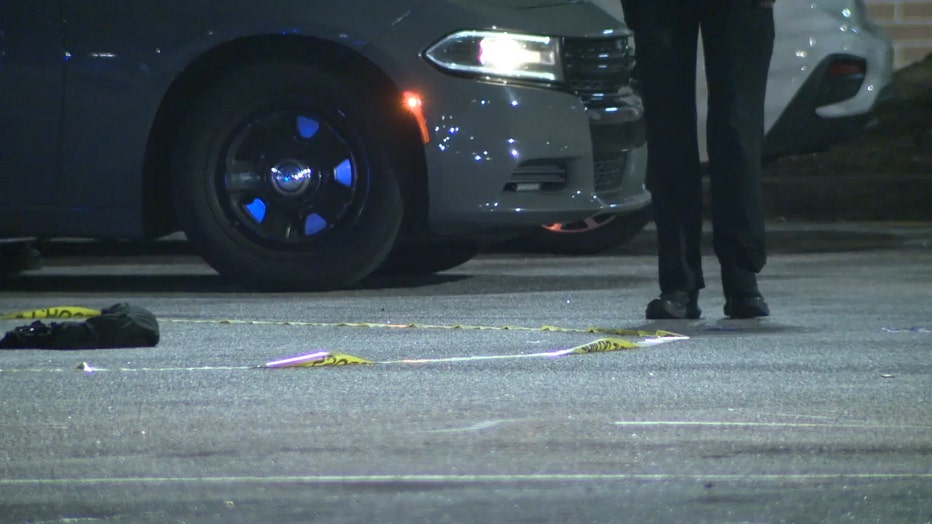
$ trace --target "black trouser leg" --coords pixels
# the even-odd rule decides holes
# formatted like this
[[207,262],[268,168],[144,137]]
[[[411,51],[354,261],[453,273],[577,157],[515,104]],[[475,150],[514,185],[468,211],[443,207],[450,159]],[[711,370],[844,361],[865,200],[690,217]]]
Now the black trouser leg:
[[761,183],[762,174],[761,157],[764,128],[764,94],[773,45],[774,29],[772,9],[759,7],[751,0],[724,2],[720,0],[699,0],[704,4],[701,17],[702,38],[709,93],[707,131],[714,249],[721,265],[724,291],[727,296],[757,293],[756,275],[766,263],[765,233]]
[[645,106],[648,152],[647,185],[652,194],[652,207],[657,230],[659,282],[662,293],[699,290],[705,285],[701,267],[702,191],[696,122],[695,78],[699,21],[696,9],[676,0],[655,0],[633,4],[626,13],[628,20],[635,21],[635,34],[638,57],[638,77]]

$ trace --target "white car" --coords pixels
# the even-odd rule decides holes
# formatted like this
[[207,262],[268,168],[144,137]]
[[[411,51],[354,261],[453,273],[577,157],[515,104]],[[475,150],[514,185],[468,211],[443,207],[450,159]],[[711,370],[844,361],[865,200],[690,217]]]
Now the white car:
[[[774,5],[776,34],[765,103],[765,162],[790,154],[822,150],[857,133],[870,121],[879,102],[892,95],[892,75],[893,53],[892,43],[879,27],[868,18],[863,0],[777,0]],[[560,253],[593,253],[624,243],[641,230],[651,219],[646,209],[619,215],[598,215],[579,222],[548,225],[529,233],[525,238],[538,248]],[[703,62],[699,45],[700,55],[697,64],[698,133],[702,158],[706,159],[705,145],[706,89]],[[590,0],[617,18],[624,18],[619,0]]]

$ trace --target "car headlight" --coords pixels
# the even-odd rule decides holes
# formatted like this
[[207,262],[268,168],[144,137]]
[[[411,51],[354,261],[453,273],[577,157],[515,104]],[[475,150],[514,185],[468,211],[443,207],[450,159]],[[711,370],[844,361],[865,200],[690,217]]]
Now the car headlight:
[[562,81],[562,72],[558,39],[552,37],[492,31],[460,31],[444,38],[430,47],[425,54],[426,58],[441,69],[456,73],[482,76],[554,82]]

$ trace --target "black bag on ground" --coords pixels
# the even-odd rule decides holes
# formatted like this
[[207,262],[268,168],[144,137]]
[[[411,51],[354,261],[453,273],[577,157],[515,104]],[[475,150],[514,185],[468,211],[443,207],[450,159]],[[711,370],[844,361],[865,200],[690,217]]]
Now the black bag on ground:
[[97,349],[131,347],[149,347],[157,345],[159,338],[158,322],[153,314],[144,308],[126,303],[118,303],[102,310],[100,315],[81,322],[44,323],[38,320],[26,326],[20,326],[8,332],[0,342],[0,349]]

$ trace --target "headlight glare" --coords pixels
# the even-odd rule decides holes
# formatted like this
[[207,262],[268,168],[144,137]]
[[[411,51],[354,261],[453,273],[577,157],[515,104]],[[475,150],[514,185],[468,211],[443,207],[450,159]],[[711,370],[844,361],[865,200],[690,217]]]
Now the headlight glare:
[[429,48],[426,53],[427,59],[439,67],[452,72],[474,74],[484,76],[534,80],[552,82],[563,80],[559,58],[559,45],[557,40],[551,37],[490,31],[461,31],[448,36]]

